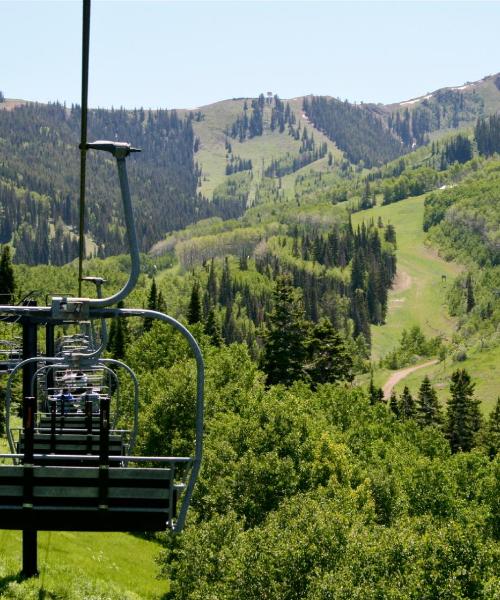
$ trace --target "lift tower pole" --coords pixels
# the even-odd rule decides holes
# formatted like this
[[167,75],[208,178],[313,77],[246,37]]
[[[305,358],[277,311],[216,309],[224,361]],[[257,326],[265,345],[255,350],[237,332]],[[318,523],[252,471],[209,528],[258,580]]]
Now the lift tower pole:
[[[22,560],[23,564],[22,573],[24,577],[30,577],[38,575],[37,562],[37,531],[31,528],[23,529],[22,537],[23,541]],[[23,366],[23,428],[25,432],[31,427],[33,429],[36,410],[36,398],[33,402],[30,397],[30,406],[27,405],[27,398],[31,396],[31,381],[37,369],[37,363],[33,362]],[[23,360],[37,356],[37,333],[38,325],[28,317],[21,318],[22,325],[23,339]],[[27,305],[36,306],[36,301],[27,301]],[[36,385],[35,387],[35,399],[36,397]]]

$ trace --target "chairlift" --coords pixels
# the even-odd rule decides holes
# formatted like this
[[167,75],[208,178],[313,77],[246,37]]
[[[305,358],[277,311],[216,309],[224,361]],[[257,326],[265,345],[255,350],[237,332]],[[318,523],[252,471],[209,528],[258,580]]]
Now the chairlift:
[[[6,389],[6,420],[10,452],[0,455],[0,529],[23,529],[23,573],[28,576],[37,574],[37,530],[98,531],[161,531],[167,529],[179,533],[183,528],[202,459],[204,398],[204,364],[201,350],[189,330],[171,316],[152,310],[113,307],[135,288],[140,270],[139,254],[126,168],[126,157],[139,150],[126,143],[106,140],[86,143],[86,82],[82,87],[82,115],[80,216],[84,215],[85,157],[89,150],[110,153],[116,160],[131,262],[129,278],[121,290],[108,297],[102,297],[101,290],[104,280],[94,277],[81,277],[83,255],[80,251],[79,296],[60,295],[52,297],[46,306],[37,306],[33,300],[22,306],[0,305],[1,319],[21,324],[23,335],[22,354],[10,371]],[[196,362],[196,396],[193,420],[193,452],[187,456],[140,456],[133,454],[137,434],[139,409],[139,386],[133,370],[121,361],[103,357],[107,339],[106,319],[138,317],[159,320],[173,327],[187,340]],[[91,385],[98,397],[97,402],[85,400],[80,410],[66,412],[63,401],[58,403],[56,389],[66,381],[75,380],[78,372],[97,379],[105,373],[109,376],[117,368],[123,369],[132,380],[134,389],[134,411],[132,428],[129,432],[116,429],[119,404],[115,403],[114,416],[110,408],[111,397],[105,385]],[[22,370],[23,376],[22,427],[16,431],[11,422],[12,386],[15,375]],[[90,0],[84,0],[84,43],[83,60],[84,82],[88,67],[88,47],[90,15]],[[60,338],[56,352],[54,336],[56,326],[75,325],[80,331]],[[81,281],[90,281],[96,285],[97,298],[81,297]],[[42,355],[37,352],[37,335],[45,327],[46,353]],[[83,247],[83,218],[80,222],[80,248]],[[99,343],[93,326],[100,322]]]

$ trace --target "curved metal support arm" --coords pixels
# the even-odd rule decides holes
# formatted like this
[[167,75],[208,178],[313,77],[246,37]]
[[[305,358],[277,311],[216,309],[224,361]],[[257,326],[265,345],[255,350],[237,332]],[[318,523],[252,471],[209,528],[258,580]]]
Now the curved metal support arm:
[[148,310],[124,309],[110,309],[115,315],[132,316],[136,316],[146,318],[158,319],[169,324],[182,334],[188,342],[196,360],[197,372],[196,410],[195,431],[195,451],[191,469],[176,524],[172,524],[174,532],[179,532],[183,529],[189,506],[201,465],[203,449],[203,430],[204,408],[204,362],[201,350],[196,340],[187,328],[171,316],[156,311]]
[[116,384],[116,410],[111,425],[111,429],[115,429],[120,415],[120,384],[119,379],[115,372],[111,369],[102,364],[103,360],[102,358],[97,365],[96,363],[95,370],[101,369],[105,371],[112,376]]
[[[133,381],[134,389],[134,418],[133,427],[130,440],[129,449],[130,453],[134,448],[138,430],[139,402],[139,389],[137,377],[131,368],[124,363],[115,359],[106,358],[108,359],[102,359],[98,362],[105,364],[112,364],[120,367],[127,371]],[[110,369],[109,370],[116,376],[116,374]]]
[[[125,298],[135,287],[140,271],[140,262],[138,245],[129,187],[125,158],[127,154],[113,152],[110,148],[98,147],[98,143],[93,143],[86,146],[111,151],[116,157],[124,214],[125,224],[127,233],[131,262],[131,269],[128,281],[122,289],[110,297],[98,299],[90,299],[89,304],[93,308],[110,306],[117,303]],[[107,144],[113,144],[110,142],[104,142],[100,145]],[[134,150],[129,147],[129,152]],[[118,145],[115,143],[113,149]]]
[[69,369],[70,365],[60,363],[55,364],[45,365],[36,370],[32,377],[30,387],[30,393],[32,397],[34,395],[35,385],[37,376],[45,370],[61,368]]
[[65,362],[60,358],[51,358],[38,356],[26,359],[17,364],[11,372],[8,379],[5,392],[6,412],[6,428],[9,445],[12,453],[15,453],[15,446],[11,431],[10,424],[11,391],[12,382],[14,376],[18,370],[29,364],[43,360],[47,362],[63,364]]

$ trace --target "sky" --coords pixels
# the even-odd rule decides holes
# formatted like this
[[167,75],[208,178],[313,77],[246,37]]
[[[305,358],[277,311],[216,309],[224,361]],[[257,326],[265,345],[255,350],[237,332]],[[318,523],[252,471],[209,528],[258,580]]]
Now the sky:
[[[324,94],[354,101],[391,103],[416,97],[443,87],[460,85],[500,71],[500,2],[401,2],[231,1],[221,2],[92,0],[89,89],[89,107],[193,108],[232,97],[251,97],[270,91],[285,99],[313,93]],[[0,0],[0,89],[6,97],[40,101],[80,102],[82,6],[80,0]]]

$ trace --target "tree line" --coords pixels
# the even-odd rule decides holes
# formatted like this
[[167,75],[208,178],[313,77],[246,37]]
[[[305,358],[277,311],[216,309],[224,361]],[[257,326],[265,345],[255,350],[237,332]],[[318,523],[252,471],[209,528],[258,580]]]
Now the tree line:
[[[7,111],[0,111],[0,136],[10,151],[4,153],[0,167],[0,235],[3,242],[11,242],[16,250],[15,260],[32,264],[41,263],[62,264],[75,258],[77,248],[74,235],[78,221],[79,153],[77,146],[80,127],[80,108],[76,106],[67,107],[58,103],[45,105],[32,103]],[[147,250],[168,231],[181,228],[203,217],[226,213],[222,202],[210,203],[196,192],[200,172],[194,160],[194,137],[190,118],[180,118],[175,111],[136,109],[132,111],[108,109],[89,111],[89,138],[126,140],[143,149],[139,159],[133,155],[128,162],[130,184],[135,209],[138,240],[142,250]],[[89,151],[88,158],[86,233],[96,246],[94,252],[103,257],[124,252],[126,248],[122,211],[115,167],[113,163]]]

